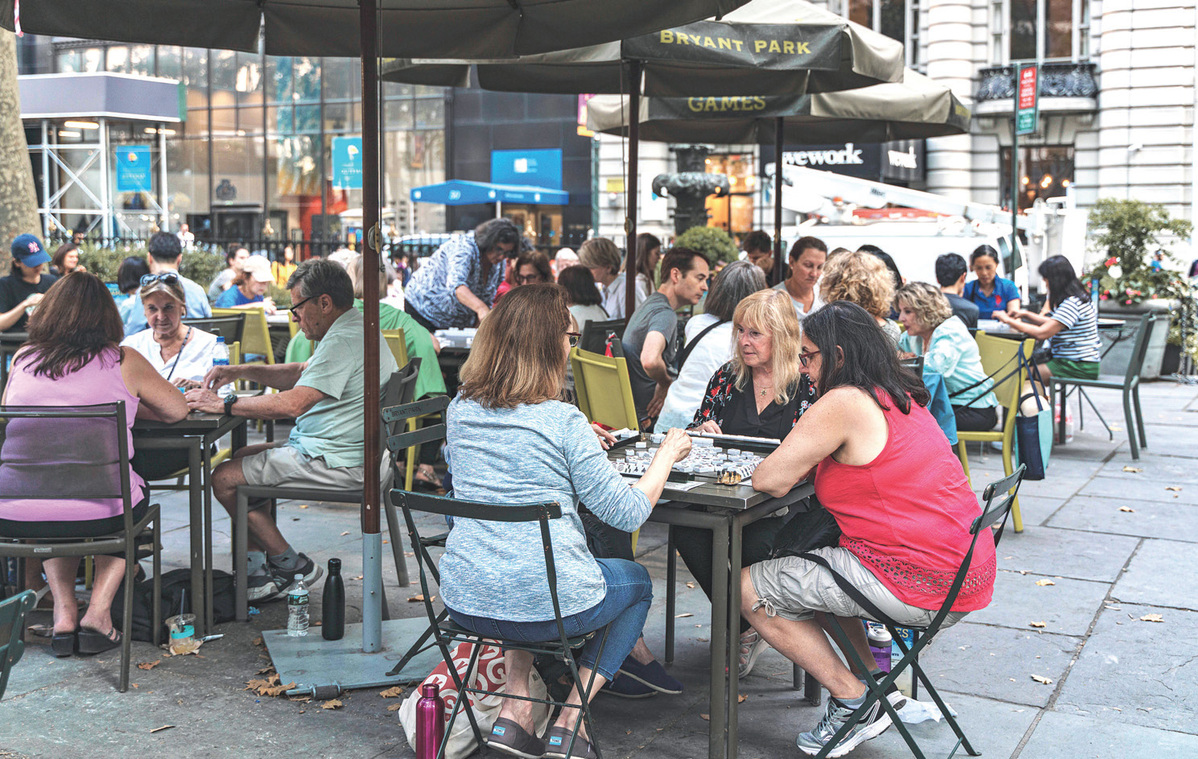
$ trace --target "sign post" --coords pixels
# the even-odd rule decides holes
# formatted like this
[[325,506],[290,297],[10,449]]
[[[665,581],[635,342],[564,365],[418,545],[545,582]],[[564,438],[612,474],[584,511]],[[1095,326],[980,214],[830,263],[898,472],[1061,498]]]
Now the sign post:
[[1020,135],[1036,133],[1038,126],[1038,63],[1025,64],[1017,63],[1013,65],[1015,76],[1012,142],[1011,177],[1012,230],[1011,235],[1011,268],[1014,269],[1016,252],[1018,251],[1017,238],[1017,221],[1020,195],[1022,188],[1020,180],[1018,139]]

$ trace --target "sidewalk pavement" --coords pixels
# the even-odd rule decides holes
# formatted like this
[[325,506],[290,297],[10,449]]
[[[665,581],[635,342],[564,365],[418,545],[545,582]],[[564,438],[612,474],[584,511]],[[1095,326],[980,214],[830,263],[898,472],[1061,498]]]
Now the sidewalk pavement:
[[[1130,459],[1117,393],[1091,393],[1108,419],[1116,422],[1113,443],[1091,415],[1072,443],[1054,450],[1048,480],[1024,483],[1020,500],[1025,524],[1022,535],[1008,531],[999,549],[999,573],[992,605],[945,632],[921,658],[973,742],[986,757],[1125,759],[1198,756],[1198,657],[1193,652],[1198,620],[1193,563],[1198,534],[1198,387],[1159,382],[1142,388],[1149,446],[1136,463]],[[131,754],[200,757],[269,752],[302,757],[412,757],[394,712],[378,690],[353,691],[341,698],[342,708],[257,696],[244,688],[269,661],[258,641],[261,631],[285,627],[285,607],[270,603],[247,624],[220,625],[224,638],[204,645],[199,656],[165,658],[148,643],[134,643],[134,662],[158,665],[132,671],[132,690],[116,692],[119,654],[58,660],[35,638],[14,672],[0,710],[0,757],[64,757],[119,749]],[[601,747],[611,757],[706,757],[709,604],[679,563],[677,660],[668,669],[686,685],[684,695],[631,701],[599,696],[595,710]],[[744,758],[800,756],[793,739],[821,719],[823,708],[806,706],[791,688],[789,662],[768,650],[742,685],[739,754]],[[361,562],[357,511],[341,505],[280,503],[279,521],[295,546],[322,563],[334,555],[343,559],[349,622],[360,620]],[[650,649],[662,651],[666,533],[660,525],[647,525],[637,550],[654,578],[657,598],[645,631]],[[187,551],[185,496],[163,495],[166,567],[179,566]],[[926,722],[911,729],[930,756],[945,756],[953,741],[945,725]],[[420,616],[422,605],[406,602],[418,589],[396,588],[394,568],[385,560],[384,579],[395,616]],[[895,729],[853,751],[858,758],[910,756]],[[976,490],[1002,474],[1000,453],[970,448]],[[215,524],[217,566],[229,566],[228,518]],[[319,587],[313,591],[314,618],[319,620]],[[50,614],[40,613],[31,622],[48,622]]]

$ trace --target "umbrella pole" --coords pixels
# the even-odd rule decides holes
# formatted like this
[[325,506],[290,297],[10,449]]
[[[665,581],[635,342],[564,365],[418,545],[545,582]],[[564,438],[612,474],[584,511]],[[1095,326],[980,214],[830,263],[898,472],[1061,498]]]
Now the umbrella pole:
[[379,278],[375,274],[380,268],[379,243],[380,165],[377,35],[377,0],[360,0],[360,27],[362,64],[363,172],[363,248],[364,352],[364,479],[362,510],[363,606],[362,651],[369,654],[382,649],[381,612],[382,601],[380,509],[380,427]]
[[630,318],[635,308],[636,277],[637,267],[637,228],[639,157],[639,121],[642,69],[643,63],[639,60],[631,60],[630,65],[630,89],[629,149],[627,211],[625,225],[627,254],[625,268],[625,319]]
[[784,117],[776,117],[775,122],[775,177],[774,200],[775,231],[774,240],[774,274],[777,282],[782,282],[785,270],[785,265],[783,257],[782,232],[782,213],[783,163],[782,159],[784,136]]

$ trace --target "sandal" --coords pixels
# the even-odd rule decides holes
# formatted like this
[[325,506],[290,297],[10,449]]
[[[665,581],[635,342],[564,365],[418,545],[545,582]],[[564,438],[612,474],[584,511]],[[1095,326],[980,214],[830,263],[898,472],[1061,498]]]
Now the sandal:
[[59,658],[63,658],[71,656],[76,650],[78,645],[77,636],[78,631],[60,633],[53,633],[51,639],[51,648],[55,656]]
[[81,627],[77,633],[78,644],[77,653],[84,655],[94,655],[108,651],[120,645],[123,637],[120,631],[113,627],[111,632],[107,635],[91,628]]
[[503,753],[525,759],[540,759],[545,753],[545,745],[543,741],[526,731],[515,721],[505,718],[498,718],[492,728],[485,741],[487,746]]

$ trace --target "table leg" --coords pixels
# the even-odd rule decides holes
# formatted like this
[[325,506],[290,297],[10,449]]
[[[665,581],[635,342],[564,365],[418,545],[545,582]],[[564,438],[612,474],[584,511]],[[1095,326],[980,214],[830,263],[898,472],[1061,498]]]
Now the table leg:
[[204,610],[205,630],[210,632],[214,626],[213,571],[213,536],[211,476],[211,446],[206,438],[201,447],[203,462],[204,526],[204,552],[205,556],[204,571]]
[[207,635],[210,631],[206,624],[207,617],[203,608],[205,603],[204,582],[204,539],[205,523],[203,513],[203,501],[204,479],[202,473],[201,438],[188,437],[188,473],[190,552],[190,567],[192,608],[195,613],[200,635]]
[[667,552],[667,571],[665,645],[664,659],[666,663],[672,663],[674,659],[675,637],[676,587],[676,553],[673,540],[674,536],[673,525],[668,525]]
[[[739,667],[739,644],[741,593],[741,581],[743,525],[739,517],[729,521],[730,532],[729,563],[730,568],[728,593],[727,634],[728,661],[729,665],[727,681],[728,692],[727,697],[728,724],[727,755],[728,759],[736,759],[738,743]],[[738,666],[737,672],[732,670],[732,666]]]
[[729,519],[724,519],[712,526],[713,545],[712,550],[713,582],[712,592],[710,685],[709,704],[709,759],[719,759],[725,756],[727,700],[727,679],[729,675],[727,620],[729,610],[727,562],[729,555]]

